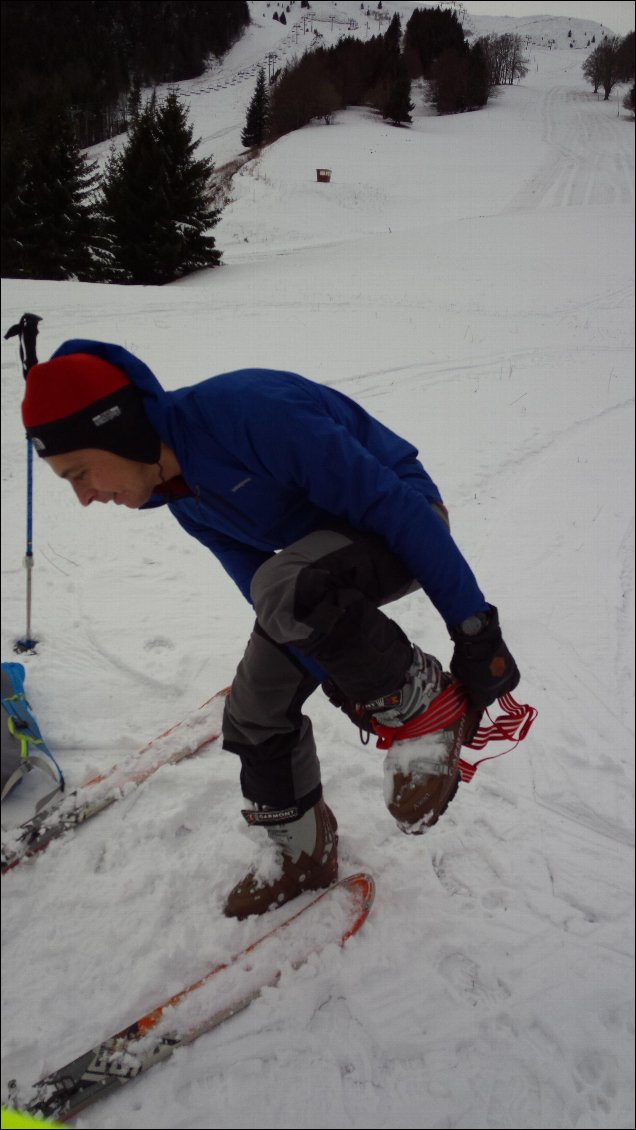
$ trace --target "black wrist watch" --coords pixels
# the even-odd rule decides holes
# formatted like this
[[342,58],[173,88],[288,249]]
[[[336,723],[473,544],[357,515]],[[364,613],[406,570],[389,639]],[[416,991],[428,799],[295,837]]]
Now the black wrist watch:
[[488,621],[488,614],[483,611],[465,619],[459,626],[459,630],[464,636],[473,637],[479,634],[486,625]]

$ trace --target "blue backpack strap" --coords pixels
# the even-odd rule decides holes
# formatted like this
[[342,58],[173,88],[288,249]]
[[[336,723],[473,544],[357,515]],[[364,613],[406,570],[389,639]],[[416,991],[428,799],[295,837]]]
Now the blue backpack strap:
[[37,810],[50,800],[58,790],[64,791],[64,775],[45,742],[30,708],[24,689],[25,675],[24,667],[17,663],[2,663],[3,683],[2,706],[7,718],[7,727],[19,750],[19,764],[5,782],[1,794],[2,800],[11,791],[19,779],[35,765],[45,770],[56,782],[56,789],[38,803]]

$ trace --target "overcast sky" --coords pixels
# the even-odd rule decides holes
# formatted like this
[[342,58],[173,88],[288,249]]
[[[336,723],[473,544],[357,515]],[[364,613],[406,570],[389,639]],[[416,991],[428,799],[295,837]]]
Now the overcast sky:
[[464,5],[468,12],[476,14],[521,16],[541,14],[548,14],[593,20],[621,36],[635,29],[635,4],[630,0],[571,0],[571,2],[528,2],[513,0],[464,0]]

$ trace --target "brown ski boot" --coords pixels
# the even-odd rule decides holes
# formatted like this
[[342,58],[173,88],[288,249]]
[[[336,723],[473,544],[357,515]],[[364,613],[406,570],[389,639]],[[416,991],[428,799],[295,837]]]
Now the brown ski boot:
[[481,712],[473,718],[465,715],[447,729],[419,737],[395,742],[387,754],[384,764],[384,792],[386,805],[402,831],[408,834],[423,834],[436,823],[456,794],[460,783],[459,761],[462,746],[477,726]]
[[[470,710],[448,728],[416,737],[395,738],[384,761],[384,792],[386,805],[402,831],[411,834],[422,834],[435,824],[457,792],[460,780],[459,762],[462,745],[471,739],[479,723],[481,712]],[[373,710],[373,717],[380,726],[397,729],[421,716],[437,697],[452,681],[435,658],[414,647],[413,663],[401,690],[365,707]]]
[[247,823],[265,825],[269,837],[279,848],[279,874],[271,880],[260,879],[254,869],[230,891],[224,910],[225,916],[243,919],[254,914],[261,914],[280,906],[304,892],[325,888],[333,884],[338,878],[337,838],[337,823],[335,817],[322,798],[315,806],[291,822],[283,820],[288,812],[262,809],[244,812]]

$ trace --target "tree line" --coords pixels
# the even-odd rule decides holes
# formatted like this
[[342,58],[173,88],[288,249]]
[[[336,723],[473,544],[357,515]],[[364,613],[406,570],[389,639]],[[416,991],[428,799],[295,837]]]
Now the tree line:
[[385,33],[363,41],[352,36],[344,36],[334,46],[326,47],[319,42],[299,59],[287,65],[268,88],[261,70],[241,140],[246,147],[257,146],[300,128],[317,118],[330,121],[336,111],[354,105],[367,105],[396,126],[408,125],[412,120],[411,84],[414,78],[422,76],[428,81],[431,98],[440,113],[455,112],[484,105],[488,96],[487,64],[479,48],[472,49],[466,42],[461,25],[454,11],[438,9],[414,10],[403,34],[399,14],[394,14]]
[[187,112],[178,95],[172,90],[160,106],[154,96],[136,114],[121,152],[113,150],[102,177],[80,149],[69,111],[41,119],[41,134],[15,174],[16,180],[11,197],[2,200],[2,259],[4,276],[160,285],[172,281],[196,269],[218,266],[221,256],[210,233],[220,217],[210,198],[210,178],[214,167],[211,159],[199,158]]
[[427,96],[441,115],[478,109],[485,105],[494,86],[519,80],[528,72],[520,37],[513,35],[483,37],[470,45],[456,12],[438,7],[414,10],[403,33],[399,14],[394,14],[384,35],[377,35],[365,41],[347,35],[329,49],[319,43],[299,59],[287,65],[269,86],[261,69],[241,139],[248,149],[271,141],[320,117],[328,123],[336,111],[354,105],[368,105],[397,127],[412,122],[411,86],[414,79],[423,79]]

